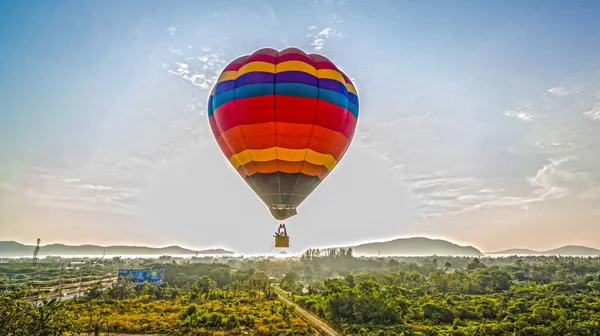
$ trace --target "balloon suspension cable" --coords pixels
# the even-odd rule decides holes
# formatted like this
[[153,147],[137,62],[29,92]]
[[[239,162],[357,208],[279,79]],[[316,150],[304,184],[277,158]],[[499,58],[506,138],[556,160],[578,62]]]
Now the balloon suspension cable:
[[271,245],[268,251],[268,253],[271,253],[273,249],[274,245],[274,241],[272,241]]
[[[279,233],[279,227],[281,223],[282,225],[282,221],[276,220],[276,226],[275,235],[278,235]],[[273,250],[273,249],[275,246],[275,242],[276,241],[272,240],[271,245],[268,251],[269,255]]]

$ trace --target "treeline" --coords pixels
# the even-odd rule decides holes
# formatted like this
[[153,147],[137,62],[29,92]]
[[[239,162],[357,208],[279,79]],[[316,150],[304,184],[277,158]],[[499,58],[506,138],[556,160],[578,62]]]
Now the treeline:
[[293,309],[280,302],[273,291],[266,273],[255,269],[237,270],[222,264],[193,264],[191,265],[168,266],[167,272],[178,275],[170,279],[175,285],[167,282],[153,286],[147,284],[136,286],[129,282],[123,280],[107,290],[96,288],[90,290],[87,296],[65,304],[64,308],[67,315],[72,317],[76,326],[90,326],[92,331],[134,333],[162,333],[182,335],[228,335],[245,333],[255,335],[313,335],[314,331],[311,326],[292,313]]
[[[246,334],[257,335],[313,335],[315,331],[284,304],[277,300],[272,284],[290,292],[290,298],[330,323],[344,335],[430,335],[595,336],[600,334],[600,258],[535,257],[485,258],[418,257],[407,258],[356,258],[351,249],[328,250],[307,250],[300,259],[251,258],[164,260],[142,260],[136,266],[144,268],[165,268],[165,284],[152,286],[148,284],[136,286],[129,282],[120,282],[110,288],[102,288],[99,283],[89,289],[86,296],[65,302],[50,301],[37,308],[27,301],[20,290],[0,292],[0,335],[62,335],[66,332],[101,332],[216,335]],[[115,261],[114,267],[122,267],[125,261]]]
[[37,307],[27,300],[25,291],[18,289],[9,291],[0,291],[0,335],[21,336],[35,335],[54,336],[58,336],[73,330],[71,320],[62,313],[62,304],[53,299],[44,305]]
[[[296,302],[334,325],[346,335],[530,335],[551,336],[600,335],[600,260],[596,258],[511,258],[515,263],[494,259],[491,266],[476,258],[464,264],[464,268],[456,269],[452,264],[461,259],[423,258],[420,263],[407,263],[392,259],[375,259],[376,265],[360,259],[350,261],[322,255],[303,258],[303,267],[300,274],[287,274],[281,286],[293,291]],[[305,271],[322,269],[326,264],[329,272],[344,274],[331,279],[315,280],[315,274]]]

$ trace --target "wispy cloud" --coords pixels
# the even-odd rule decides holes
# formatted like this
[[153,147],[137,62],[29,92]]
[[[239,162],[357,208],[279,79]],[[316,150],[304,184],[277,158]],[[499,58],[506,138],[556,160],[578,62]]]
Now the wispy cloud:
[[[475,177],[468,176],[460,172],[457,166],[442,170],[439,165],[433,162],[447,159],[439,155],[444,151],[448,152],[448,147],[439,146],[437,136],[444,138],[444,134],[425,139],[428,135],[422,134],[419,142],[414,137],[422,129],[442,127],[442,122],[428,114],[401,117],[390,121],[378,123],[363,120],[355,139],[356,144],[373,152],[383,161],[387,163],[399,179],[403,180],[420,202],[419,207],[424,217],[429,217],[443,214],[456,212],[468,206],[468,200],[473,191],[485,189],[483,181]],[[443,154],[449,156],[462,154],[455,152]],[[494,189],[488,188],[488,195]]]
[[274,9],[270,4],[266,3],[264,3],[263,6],[267,12],[272,24],[275,26],[279,26],[280,25],[279,20],[276,13]]
[[196,54],[196,49],[188,47],[186,51],[171,47],[171,52],[182,58],[173,65],[165,64],[163,66],[170,74],[178,76],[191,83],[191,84],[204,90],[210,89],[216,81],[222,69],[227,63],[224,58],[225,52],[221,42],[214,38],[211,44],[200,48],[200,55]]
[[344,4],[344,0],[312,0],[311,3],[315,5],[324,6],[336,6]]
[[308,35],[306,36],[312,40],[310,44],[313,48],[314,52],[321,53],[325,51],[327,44],[334,40],[343,38],[343,34],[337,30],[333,28],[324,28],[319,30],[316,26],[310,26]]
[[512,118],[516,118],[524,121],[529,122],[533,121],[534,119],[533,115],[529,113],[532,107],[533,103],[528,103],[523,106],[515,109],[513,110],[508,110],[504,112],[504,116],[505,115]]
[[[590,174],[577,171],[570,163],[574,163],[574,158],[568,158],[554,160],[540,168],[534,176],[525,179],[532,190],[526,195],[520,196],[518,190],[512,190],[513,196],[505,189],[494,190],[490,189],[474,190],[477,188],[469,188],[466,183],[461,187],[454,189],[448,189],[457,181],[453,180],[442,179],[438,180],[445,185],[445,191],[442,195],[446,198],[443,203],[446,207],[441,206],[430,199],[437,197],[431,188],[424,198],[429,198],[425,205],[429,206],[434,205],[431,209],[435,211],[432,215],[436,216],[456,214],[483,209],[507,207],[527,207],[531,204],[553,199],[559,199],[571,196],[579,198],[594,199],[600,197],[600,189]],[[479,181],[480,184],[486,181]]]
[[594,98],[595,96],[595,101],[589,110],[585,111],[583,115],[597,121],[600,121],[600,87],[599,90],[595,93]]
[[[26,170],[23,179],[19,182],[1,183],[5,190],[9,191],[10,195],[25,198],[30,204],[48,206],[56,208],[112,213],[132,216],[136,216],[137,197],[139,192],[138,188],[114,184],[101,183],[94,181],[91,176],[87,178],[68,176],[68,172],[54,170],[44,167],[30,165]],[[104,177],[98,177],[98,180],[111,180]]]
[[176,25],[172,25],[174,26],[171,26],[167,28],[167,32],[168,32],[173,36],[174,36],[177,30],[177,26]]
[[[202,48],[199,56],[187,55],[179,49],[172,47],[165,51],[174,58],[183,58],[170,66],[166,66],[168,73],[182,78],[194,86],[203,89],[204,94],[186,94],[185,90],[177,96],[164,95],[132,97],[133,101],[125,113],[115,114],[115,119],[105,131],[103,146],[81,157],[68,156],[74,163],[66,163],[56,156],[50,156],[24,164],[19,179],[0,179],[0,189],[4,195],[19,198],[34,206],[132,216],[140,216],[141,197],[157,173],[182,158],[188,157],[204,146],[212,135],[208,128],[205,115],[207,90],[214,82],[223,64],[221,51],[215,45]],[[192,48],[182,48],[187,53],[192,53]],[[170,86],[163,83],[161,89]],[[174,33],[175,27],[168,32]],[[180,90],[174,90],[178,95]]]
[[[558,199],[587,200],[600,198],[600,158],[596,154],[600,149],[600,130],[597,124],[589,120],[600,116],[599,99],[600,85],[593,80],[552,87],[520,107],[508,110],[503,115],[528,123],[524,124],[513,123],[514,133],[505,137],[501,132],[512,131],[494,127],[496,121],[488,121],[482,117],[486,130],[475,124],[467,125],[468,119],[457,119],[448,113],[438,113],[435,109],[427,111],[404,108],[397,110],[407,115],[377,123],[363,120],[355,140],[357,144],[375,152],[411,190],[420,202],[420,208],[424,218],[436,217],[494,208],[513,208],[521,212],[535,204]],[[478,142],[492,136],[498,139],[495,147],[488,143],[484,152],[480,152]],[[485,153],[492,151],[495,155]]]

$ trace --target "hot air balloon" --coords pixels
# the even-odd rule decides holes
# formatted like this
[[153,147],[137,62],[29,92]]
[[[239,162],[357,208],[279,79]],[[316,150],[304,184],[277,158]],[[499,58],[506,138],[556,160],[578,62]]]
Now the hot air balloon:
[[[358,119],[359,106],[357,92],[351,80],[326,57],[316,54],[308,54],[297,48],[289,48],[279,51],[268,47],[234,60],[224,68],[210,94],[208,102],[208,116],[211,129],[220,148],[232,166],[267,206],[275,219],[281,222],[297,214],[297,208],[328,175],[341,160],[353,139]],[[279,224],[275,237],[275,247],[289,247],[289,239],[285,224]]]

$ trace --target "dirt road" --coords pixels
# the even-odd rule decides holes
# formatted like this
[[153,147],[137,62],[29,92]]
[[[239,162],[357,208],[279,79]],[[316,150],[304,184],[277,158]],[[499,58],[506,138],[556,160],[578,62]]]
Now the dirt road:
[[341,336],[341,334],[337,332],[322,321],[313,315],[296,304],[285,297],[285,292],[279,288],[273,287],[280,300],[289,305],[294,306],[297,312],[301,314],[305,317],[312,323],[318,327],[323,332],[327,335],[332,336]]

